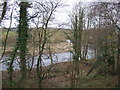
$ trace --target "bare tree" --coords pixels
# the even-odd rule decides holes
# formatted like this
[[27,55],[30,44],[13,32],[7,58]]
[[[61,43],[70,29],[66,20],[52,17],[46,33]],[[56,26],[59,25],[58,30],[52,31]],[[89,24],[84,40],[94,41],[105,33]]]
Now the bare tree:
[[[99,36],[96,36],[98,40],[97,40],[96,44],[97,48],[97,56],[98,61],[102,61],[103,60],[106,64],[107,62],[108,66],[112,66],[113,68],[112,67],[112,71],[113,73],[114,69],[116,54],[117,55],[119,54],[114,52],[116,50],[118,50],[119,53],[119,49],[116,49],[120,46],[118,45],[117,47],[116,43],[112,43],[115,42],[116,42],[116,41],[115,40],[118,35],[119,37],[119,22],[118,24],[119,20],[119,5],[118,3],[106,2],[100,2],[98,3],[93,3],[92,9],[90,15],[91,13],[92,20],[93,18],[96,23],[95,25],[96,29],[97,30],[101,32],[101,36],[97,34]],[[119,42],[119,38],[117,41],[117,44],[118,42],[119,44]],[[119,61],[119,59],[117,59],[118,63]],[[119,58],[119,56],[117,57]],[[105,33],[102,33],[103,32]],[[109,37],[111,38],[108,38]],[[118,65],[119,67],[119,64]]]
[[[50,35],[50,31],[49,33],[48,29],[49,21],[50,23],[53,19],[53,15],[56,10],[60,5],[60,1],[46,1],[42,2],[35,2],[35,7],[36,13],[39,15],[36,17],[37,19],[38,20],[32,19],[32,23],[33,21],[37,29],[35,30],[37,30],[37,34],[38,40],[36,43],[38,46],[38,56],[37,65],[36,72],[39,79],[38,84],[39,84],[39,88],[42,88],[42,82],[44,78],[45,75],[44,75],[42,67],[43,66],[42,63],[42,57],[45,47],[45,46],[47,42],[49,38],[50,40],[50,36],[54,33],[53,31]],[[50,52],[50,46],[49,48],[49,54]],[[51,55],[51,59],[52,61],[52,57]]]
[[77,88],[78,87],[79,75],[79,71],[80,73],[79,68],[79,64],[80,66],[79,61],[81,58],[81,42],[83,27],[83,21],[84,15],[84,11],[80,4],[79,4],[77,5],[76,6],[75,10],[76,12],[72,14],[71,18],[72,28],[72,40],[71,40],[73,44],[73,51],[74,49],[73,54],[73,69],[72,74],[71,87],[73,88]]

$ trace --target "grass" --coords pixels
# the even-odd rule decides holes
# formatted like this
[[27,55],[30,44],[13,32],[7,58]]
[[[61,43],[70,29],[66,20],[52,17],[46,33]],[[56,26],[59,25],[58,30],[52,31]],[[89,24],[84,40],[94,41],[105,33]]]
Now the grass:
[[[62,32],[69,32],[63,29],[60,30],[56,32],[56,33],[51,36],[51,38],[50,42],[52,43],[56,43],[65,41],[67,38],[65,34]],[[13,31],[10,31],[9,33],[8,40],[9,42],[14,42],[15,44],[15,40],[17,37],[17,32]],[[2,41],[4,41],[7,33],[6,29],[5,31],[2,32]],[[34,29],[31,29],[29,32],[29,34],[31,34],[29,39],[31,40],[31,36],[34,32],[38,32],[39,30],[38,31]],[[53,29],[49,29],[48,28],[49,32],[53,32],[55,30]],[[36,34],[36,39],[38,39],[37,35]],[[33,41],[28,41],[31,42]],[[9,43],[11,44],[13,43]]]
[[[10,32],[9,32],[7,41],[7,45],[8,47],[12,47],[15,43],[16,41],[17,33],[12,31]],[[5,37],[6,39],[7,32],[2,32],[2,42],[4,46]]]
[[[59,43],[59,42],[62,42],[65,41],[67,38],[66,35],[64,34],[64,32],[69,33],[69,31],[64,29],[57,30],[53,28],[53,29],[51,29],[49,28],[49,29],[47,29],[47,34],[49,31],[50,35],[51,35],[50,40],[51,43]],[[40,32],[41,30],[39,29],[38,30],[34,28],[30,30],[29,34],[33,35],[35,31],[36,33]],[[38,40],[37,34],[36,34],[36,40]],[[55,32],[54,34],[51,33]],[[55,32],[56,31],[56,32]],[[51,34],[52,34],[52,35]]]
[[[70,86],[71,79],[69,78],[71,78],[70,73],[71,73],[70,68],[69,69],[70,63],[68,62],[64,62],[56,64],[55,64],[53,68],[51,70],[49,74],[48,72],[48,77],[44,79],[43,84],[43,88],[70,88],[71,84]],[[107,76],[107,77],[99,75],[92,73],[88,76],[83,76],[83,75],[81,76],[80,74],[79,83],[79,88],[115,88],[115,87],[117,83],[117,77],[115,76]],[[38,82],[36,81],[38,81],[35,71],[35,70],[34,68],[32,72],[29,77],[28,75],[26,82],[26,86],[24,87],[29,88],[38,88],[37,84]],[[15,71],[14,74],[14,80],[13,87],[19,87],[20,83],[20,73],[19,71]],[[8,78],[7,71],[3,71],[3,87],[8,87]],[[81,66],[85,68],[83,69],[87,69],[91,67],[92,66]],[[49,67],[45,67],[43,70],[46,68],[47,68]],[[67,74],[66,72],[67,70]]]
[[90,76],[85,77],[87,76],[84,76],[80,78],[79,87],[82,88],[114,88],[115,86],[116,84],[117,86],[117,77],[115,76],[107,76],[107,77],[100,75],[88,75]]
[[[70,32],[67,30],[62,29],[58,31],[53,35],[52,35],[50,39],[51,45],[52,46],[57,46],[55,45],[59,46],[60,45],[56,45],[64,42],[66,44],[67,37],[66,36],[63,32]],[[17,36],[18,36],[17,32],[13,31],[10,31],[8,36],[6,49],[6,53],[4,54],[8,55],[12,50],[16,42]],[[31,55],[32,53],[32,48],[30,47],[33,47],[32,36],[34,32],[38,32],[40,30],[35,30],[34,28],[30,30],[29,31],[28,33],[30,34],[28,40],[28,47],[27,45],[28,49],[28,51]],[[3,30],[2,33],[2,42],[1,40],[2,44],[2,48],[3,47],[7,32],[7,30]],[[54,51],[53,52],[57,51],[55,52],[62,52],[66,50],[60,50],[61,48],[57,47],[53,48],[55,47],[50,48]],[[36,41],[38,41],[38,37],[37,34],[35,35]],[[48,48],[46,44],[45,48],[45,52],[49,50],[46,48]],[[52,32],[55,30],[53,29],[47,29],[51,32]],[[62,44],[62,48],[65,46],[67,45],[65,45],[63,46]],[[37,48],[37,45],[36,46]]]

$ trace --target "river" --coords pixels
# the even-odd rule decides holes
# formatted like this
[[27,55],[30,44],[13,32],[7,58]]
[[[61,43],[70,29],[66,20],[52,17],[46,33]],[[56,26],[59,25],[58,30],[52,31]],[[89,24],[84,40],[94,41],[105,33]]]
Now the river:
[[[72,59],[72,54],[69,52],[66,52],[62,53],[52,54],[52,57],[54,64],[57,63],[62,62],[66,62],[72,60],[71,57]],[[42,64],[45,66],[47,66],[51,64],[51,59],[50,61],[49,55],[47,55],[43,54],[42,57]],[[20,69],[19,66],[19,57],[17,56],[13,64],[14,70],[19,70]],[[92,50],[88,50],[87,57],[85,58],[89,59],[93,59],[94,57],[94,51]],[[7,62],[4,62],[0,64],[0,71],[5,70],[7,70],[8,66],[7,68]],[[37,68],[36,67],[38,56],[36,56],[35,55],[34,60],[33,68]],[[30,64],[31,66],[32,61],[32,57],[29,57],[27,60],[27,68]],[[9,58],[9,56],[4,56],[2,60],[0,61],[3,61]]]

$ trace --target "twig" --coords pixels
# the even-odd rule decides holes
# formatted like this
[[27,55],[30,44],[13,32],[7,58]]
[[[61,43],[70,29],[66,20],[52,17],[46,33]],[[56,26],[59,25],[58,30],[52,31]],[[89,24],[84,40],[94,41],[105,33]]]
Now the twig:
[[3,53],[0,59],[1,62],[1,58],[2,59],[4,55],[6,50],[7,40],[9,32],[11,28],[12,22],[12,18],[14,7],[13,7],[10,17],[10,25],[8,29],[7,34],[5,40],[4,48]]

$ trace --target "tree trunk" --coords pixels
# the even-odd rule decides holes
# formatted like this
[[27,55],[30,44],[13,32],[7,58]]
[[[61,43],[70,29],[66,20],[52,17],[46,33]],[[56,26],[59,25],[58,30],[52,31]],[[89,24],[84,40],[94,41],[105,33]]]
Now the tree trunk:
[[81,42],[83,27],[83,9],[82,11],[80,7],[78,16],[76,15],[75,14],[74,21],[73,23],[72,21],[73,25],[73,47],[74,51],[73,58],[73,70],[72,75],[71,88],[73,89],[78,88],[79,78],[79,71],[80,73],[79,64],[80,66],[79,62],[80,64],[79,60],[82,59],[81,56]]
[[26,76],[27,69],[26,66],[26,55],[27,51],[26,53],[27,49],[27,38],[28,36],[27,31],[28,27],[27,20],[27,11],[28,3],[26,2],[22,2],[19,4],[20,8],[20,15],[19,26],[18,30],[19,29],[18,31],[19,37],[18,41],[19,39],[19,43],[20,57],[20,62],[21,66],[20,64],[21,72],[21,84],[22,82],[21,87],[25,86]]
[[13,82],[13,63],[16,55],[17,49],[18,51],[18,46],[16,44],[16,47],[15,47],[11,56],[11,60],[8,70],[9,78],[10,86],[12,86]]
[[118,51],[117,62],[117,66],[118,78],[118,87],[120,87],[120,29],[118,32]]
[[1,23],[6,13],[7,7],[7,2],[4,2],[4,4],[2,14],[0,18],[0,23]]

